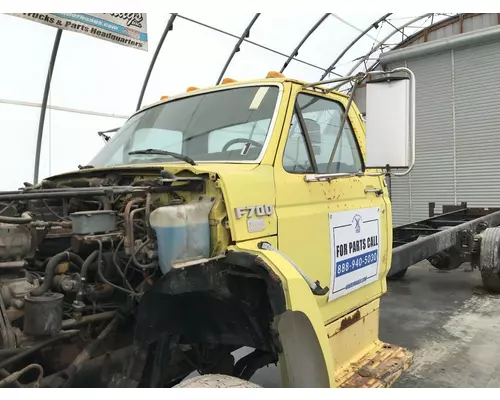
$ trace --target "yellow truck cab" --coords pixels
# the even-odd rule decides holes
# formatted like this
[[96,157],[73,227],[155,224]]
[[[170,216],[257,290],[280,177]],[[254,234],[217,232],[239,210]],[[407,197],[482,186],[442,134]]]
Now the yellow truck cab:
[[[386,291],[386,276],[391,265],[392,233],[391,205],[382,168],[391,162],[367,165],[367,141],[364,118],[349,96],[322,86],[285,78],[275,73],[261,80],[240,82],[227,79],[220,86],[203,89],[191,88],[185,93],[164,99],[135,113],[84,169],[49,178],[31,191],[62,193],[65,199],[91,196],[103,200],[101,208],[93,209],[87,197],[84,210],[68,212],[60,226],[52,224],[47,230],[64,229],[74,252],[90,266],[97,263],[97,282],[106,275],[106,252],[111,253],[110,270],[125,270],[126,279],[108,277],[104,282],[127,289],[126,297],[138,307],[126,310],[133,318],[132,326],[115,328],[129,338],[132,354],[126,367],[111,380],[115,386],[145,385],[168,387],[237,387],[255,386],[248,381],[258,368],[279,361],[284,387],[387,387],[412,363],[410,351],[378,340],[380,298]],[[63,386],[73,381],[81,359],[63,368],[66,375],[48,379],[47,386]],[[110,213],[119,217],[109,229],[88,228],[89,223],[103,223]],[[256,351],[234,363],[231,353],[244,346]],[[395,144],[368,137],[387,155]],[[81,285],[72,308],[88,304]],[[142,279],[128,278],[131,264]],[[199,377],[184,380],[195,370],[201,372]],[[389,87],[397,81],[382,81],[379,87]],[[407,97],[391,100],[408,106]],[[82,284],[91,284],[88,274]]]

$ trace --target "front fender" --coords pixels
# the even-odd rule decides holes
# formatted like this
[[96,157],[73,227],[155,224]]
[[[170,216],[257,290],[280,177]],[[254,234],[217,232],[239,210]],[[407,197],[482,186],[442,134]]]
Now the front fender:
[[325,325],[315,297],[312,293],[310,288],[302,277],[288,260],[278,253],[259,249],[258,244],[261,240],[253,240],[232,246],[228,250],[232,251],[249,253],[259,257],[281,280],[285,294],[286,306],[286,311],[277,317],[275,322],[284,350],[280,356],[283,384],[289,387],[334,387],[334,366]]

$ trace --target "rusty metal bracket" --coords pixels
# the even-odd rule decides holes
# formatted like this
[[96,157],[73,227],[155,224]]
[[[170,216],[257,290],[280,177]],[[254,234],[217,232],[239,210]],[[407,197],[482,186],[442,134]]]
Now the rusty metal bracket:
[[475,233],[478,234],[479,234],[488,228],[489,228],[489,226],[488,222],[484,221],[480,223],[476,226],[476,230]]
[[474,233],[468,229],[463,230],[459,231],[455,234],[457,235],[455,248],[462,254],[471,254],[473,250],[474,242]]

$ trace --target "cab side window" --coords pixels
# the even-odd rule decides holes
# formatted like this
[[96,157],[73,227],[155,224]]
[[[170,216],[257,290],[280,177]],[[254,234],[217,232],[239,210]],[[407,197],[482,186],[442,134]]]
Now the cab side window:
[[[298,94],[295,111],[285,149],[283,161],[284,168],[287,172],[296,173],[355,173],[363,169],[362,159],[358,144],[348,119],[338,138],[338,135],[344,112],[344,108],[340,103],[317,96],[305,94]],[[329,160],[335,146],[335,152],[330,169],[327,171]]]
[[293,117],[284,152],[283,163],[285,171],[293,173],[313,173],[314,171],[311,164],[310,157],[306,143],[305,137],[305,133],[302,128],[296,112]]

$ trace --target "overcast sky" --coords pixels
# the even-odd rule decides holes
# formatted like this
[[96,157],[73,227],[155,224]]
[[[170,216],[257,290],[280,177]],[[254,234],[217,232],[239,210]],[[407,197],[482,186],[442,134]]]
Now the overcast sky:
[[[51,87],[50,104],[82,110],[127,116],[134,112],[144,77],[150,61],[170,13],[148,14],[149,52],[141,51],[68,31],[63,32]],[[0,14],[0,33],[4,39],[2,43],[2,62],[0,66],[0,126],[2,138],[2,156],[0,160],[0,190],[16,189],[26,181],[32,182],[37,130],[40,108],[5,104],[5,100],[41,103],[51,50],[56,31],[54,28],[8,15]],[[173,30],[169,33],[150,80],[143,104],[155,102],[162,96],[182,92],[189,86],[203,87],[214,84],[235,43],[235,39],[177,17]],[[80,164],[86,164],[103,145],[102,139],[97,136],[97,131],[114,128],[124,123],[124,119],[86,115],[48,109],[46,118],[40,172],[40,178],[74,169]],[[342,13],[329,17],[300,50],[299,58],[316,65],[326,68],[352,39],[384,13]],[[283,14],[263,13],[255,24],[250,35],[251,40],[284,53],[289,54],[305,34],[324,13]],[[225,75],[240,80],[263,77],[271,70],[279,70],[286,58],[244,42]],[[189,12],[183,15],[240,36],[254,14],[232,14],[230,19],[227,15]],[[385,23],[380,29],[372,31],[347,53],[339,65],[338,72],[347,72],[355,58],[367,53],[374,43],[394,29]],[[288,77],[313,81],[321,78],[322,70],[293,61],[284,73]],[[394,15],[392,22],[398,26],[416,15]],[[401,41],[401,33],[392,38],[393,44]]]

